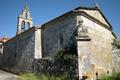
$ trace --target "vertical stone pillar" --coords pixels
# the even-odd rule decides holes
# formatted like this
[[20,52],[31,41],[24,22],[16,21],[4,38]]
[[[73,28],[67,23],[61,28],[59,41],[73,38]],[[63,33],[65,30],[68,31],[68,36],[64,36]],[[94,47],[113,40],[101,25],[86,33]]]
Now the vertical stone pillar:
[[87,76],[86,75],[90,70],[89,65],[90,67],[90,52],[91,54],[90,47],[90,41],[91,39],[87,36],[78,36],[80,37],[76,37],[77,43],[77,48],[78,58],[78,62],[79,76],[79,80],[81,80],[83,76]]
[[35,54],[34,58],[37,59],[41,59],[42,57],[42,49],[41,36],[41,29],[37,29],[35,32],[35,52],[34,56]]

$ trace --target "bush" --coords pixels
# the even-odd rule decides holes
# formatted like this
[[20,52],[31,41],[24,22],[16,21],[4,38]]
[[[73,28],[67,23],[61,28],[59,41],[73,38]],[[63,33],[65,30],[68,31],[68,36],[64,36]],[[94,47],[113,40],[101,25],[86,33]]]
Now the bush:
[[76,80],[77,76],[77,55],[75,53],[71,53],[71,51],[64,50],[60,50],[55,52],[53,57],[54,57],[55,62],[56,66],[60,69],[56,71],[58,72],[54,74],[60,76],[64,76],[64,78],[67,78],[63,80]]
[[117,47],[119,50],[120,48],[120,40],[114,40],[114,41],[113,45]]
[[57,61],[62,62],[66,60],[71,61],[72,60],[76,60],[77,56],[76,54],[72,54],[71,52],[68,52],[64,50],[61,50],[55,53],[53,54],[55,54],[54,57],[55,61]]
[[69,52],[63,51],[65,50],[61,50],[59,51],[55,50],[54,53],[50,59],[43,59],[35,60],[34,65],[34,72],[40,74],[50,74],[48,75],[42,75],[45,76],[49,77],[55,76],[53,77],[58,79],[60,78],[62,80],[77,80],[74,78],[78,78],[77,72],[78,70],[77,62],[77,58],[76,54],[73,54]]

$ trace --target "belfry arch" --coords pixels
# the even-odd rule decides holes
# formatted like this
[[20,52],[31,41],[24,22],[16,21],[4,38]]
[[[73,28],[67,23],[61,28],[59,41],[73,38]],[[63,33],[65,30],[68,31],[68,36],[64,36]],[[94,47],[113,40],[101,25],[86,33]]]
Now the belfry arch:
[[26,4],[24,8],[24,10],[23,8],[21,15],[20,13],[18,17],[18,21],[17,25],[18,23],[17,28],[17,34],[16,32],[17,35],[27,30],[32,27],[32,22],[33,24],[32,19],[32,18],[30,14],[30,11],[27,4]]
[[24,32],[25,30],[25,21],[22,21],[21,26],[21,32]]
[[30,27],[30,23],[28,21],[26,24],[26,29],[29,29]]

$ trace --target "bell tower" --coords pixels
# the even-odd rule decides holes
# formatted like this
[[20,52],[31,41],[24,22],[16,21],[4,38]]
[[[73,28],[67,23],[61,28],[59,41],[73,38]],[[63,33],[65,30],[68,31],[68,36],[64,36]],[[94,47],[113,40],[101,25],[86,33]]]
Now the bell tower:
[[32,18],[30,14],[30,11],[27,4],[25,4],[25,6],[23,10],[22,9],[22,13],[19,14],[18,18],[17,27],[17,31],[16,35],[17,35],[27,30],[32,27],[33,21],[32,23]]

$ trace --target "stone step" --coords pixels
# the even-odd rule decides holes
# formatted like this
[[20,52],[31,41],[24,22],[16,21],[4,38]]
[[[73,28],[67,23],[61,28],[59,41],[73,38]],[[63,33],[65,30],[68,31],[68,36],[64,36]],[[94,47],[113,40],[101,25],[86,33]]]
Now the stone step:
[[10,73],[0,70],[0,80],[20,80],[20,77],[14,74]]

